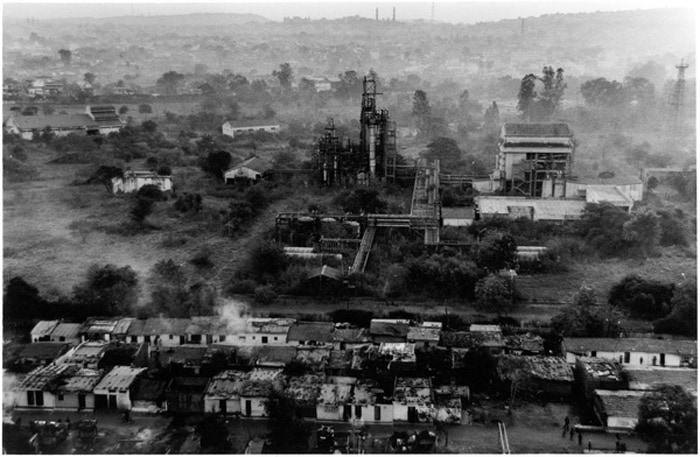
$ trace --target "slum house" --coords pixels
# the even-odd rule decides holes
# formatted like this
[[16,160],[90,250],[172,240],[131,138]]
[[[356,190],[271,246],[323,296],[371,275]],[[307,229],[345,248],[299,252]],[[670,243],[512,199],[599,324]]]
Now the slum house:
[[437,347],[440,340],[440,335],[442,328],[442,323],[438,322],[425,322],[419,325],[409,327],[407,335],[407,341],[421,347]]
[[352,412],[349,404],[351,397],[353,388],[353,384],[345,383],[324,383],[321,388],[316,407],[316,418],[320,421],[349,421],[352,417]]
[[163,347],[153,352],[153,357],[157,359],[161,367],[167,370],[171,376],[181,376],[183,377],[192,376],[196,377],[202,375],[201,370],[205,356],[208,351],[207,347],[195,345],[185,345],[179,346]]
[[268,413],[265,405],[272,391],[281,392],[283,387],[282,373],[282,369],[266,368],[255,368],[250,372],[248,372],[241,385],[240,392],[241,410],[244,416],[249,417],[267,417]]
[[129,327],[125,336],[125,341],[129,343],[142,343],[146,342],[144,330],[146,322],[146,319],[134,319],[131,323]]
[[475,216],[474,211],[474,207],[470,206],[468,207],[441,207],[440,212],[443,226],[465,227],[472,224]]
[[336,323],[336,328],[332,335],[332,341],[335,349],[338,350],[353,349],[358,346],[361,346],[372,341],[367,328],[340,328]]
[[265,178],[272,169],[272,165],[268,162],[255,156],[253,156],[236,164],[224,172],[224,177],[225,183],[229,184],[248,185],[259,181]]
[[498,358],[496,369],[499,380],[506,385],[510,386],[513,382],[517,383],[521,389],[530,393],[547,397],[566,398],[571,397],[574,378],[571,366],[562,357],[540,356],[525,356],[503,355]]
[[330,376],[346,376],[350,375],[352,367],[352,350],[334,350],[330,350],[328,363],[326,369],[326,373]]
[[178,318],[148,318],[141,330],[142,335],[130,335],[137,336],[137,341],[144,341],[154,346],[170,347],[182,345],[186,344],[186,331],[190,323],[190,319]]
[[345,291],[345,286],[343,283],[343,272],[339,269],[324,264],[320,267],[310,269],[305,280],[299,287],[299,292],[306,295],[315,295],[335,297],[341,296]]
[[55,342],[63,342],[68,343],[74,346],[79,344],[81,341],[80,332],[81,324],[77,323],[65,323],[61,322],[50,332],[50,341]]
[[112,190],[112,194],[126,194],[136,192],[146,185],[154,186],[163,192],[167,192],[173,190],[173,179],[171,175],[161,175],[155,171],[141,170],[128,170],[123,173],[123,176],[115,177],[111,178]]
[[510,335],[504,338],[505,347],[505,351],[507,354],[520,355],[539,355],[544,353],[544,340],[541,336],[532,334],[530,332],[523,334]]
[[106,347],[104,353],[98,362],[98,368],[107,371],[111,370],[114,366],[124,366],[147,367],[149,359],[147,344],[143,343],[139,344],[125,343],[118,340],[109,343]]
[[32,370],[13,390],[15,401],[15,408],[19,410],[43,410],[50,411],[54,409],[56,405],[56,391],[58,387],[64,379],[76,373],[79,368],[71,365],[60,365],[52,364]]
[[394,421],[407,422],[431,422],[435,418],[436,412],[432,392],[432,384],[430,378],[421,378],[397,377],[395,381],[393,393],[393,399]]
[[209,378],[203,377],[195,377],[175,376],[169,382],[165,392],[167,411],[174,414],[202,414],[205,412],[204,407],[204,397]]
[[108,342],[114,338],[115,332],[122,332],[126,334],[130,320],[125,320],[120,324],[121,318],[110,318],[90,317],[82,325],[79,332],[82,341],[104,341]]
[[287,381],[284,391],[287,396],[294,399],[298,408],[297,413],[304,417],[316,419],[317,398],[318,400],[325,378],[323,375],[311,374],[306,374],[299,376],[291,376]]
[[506,346],[501,331],[493,331],[455,332],[443,331],[441,334],[440,346],[449,349],[455,350],[458,352],[478,351],[482,350],[494,355],[502,354]]
[[633,431],[636,426],[638,421],[640,399],[646,393],[642,391],[618,390],[614,391],[599,389],[594,391],[593,400],[593,408],[596,415],[601,424],[607,428],[609,432],[613,431],[628,432]]
[[107,349],[109,344],[105,341],[85,341],[76,347],[70,350],[65,354],[56,360],[56,363],[61,364],[72,365],[84,368],[88,368],[96,370],[100,368],[99,364]]
[[393,373],[409,373],[414,371],[416,367],[416,359],[415,344],[411,343],[390,343],[384,342],[379,345],[378,356],[383,359],[389,361],[386,368]]
[[186,344],[195,345],[209,345],[215,343],[224,343],[227,339],[228,327],[226,321],[219,316],[199,316],[190,318],[191,321],[185,330],[186,334]]
[[626,377],[622,371],[621,367],[617,362],[601,358],[577,357],[574,367],[574,381],[577,392],[588,402],[592,399],[593,393],[596,389],[611,390],[618,390],[627,389],[628,385]]
[[370,325],[369,333],[373,343],[378,344],[385,342],[396,343],[406,342],[410,324],[409,319],[372,319]]
[[469,396],[469,390],[467,386],[440,386],[433,390],[436,411],[435,419],[441,423],[452,424],[457,424],[461,423],[462,411],[462,399],[466,395],[467,400]]
[[102,379],[104,375],[104,370],[95,370],[87,368],[80,368],[78,371],[64,378],[56,390],[56,402],[55,409],[80,412],[90,412],[94,410],[95,406],[95,397],[94,390]]
[[333,340],[333,335],[335,328],[333,323],[319,322],[296,322],[290,326],[287,338],[288,344],[303,346],[317,346],[330,344]]
[[48,365],[68,351],[71,347],[66,343],[39,342],[35,343],[19,345],[14,354],[10,359],[5,359],[6,366],[11,366],[14,372],[26,373],[38,367]]
[[655,390],[662,385],[672,385],[681,387],[693,395],[697,397],[697,370],[693,369],[675,368],[655,368],[651,369],[647,368],[636,368],[632,369],[628,368],[623,371],[626,376],[628,381],[629,390],[648,391]]
[[353,410],[354,417],[365,423],[392,423],[394,418],[393,411],[393,405],[391,399],[386,397],[384,391],[376,382],[368,380],[363,380],[356,383],[349,403]]
[[297,348],[292,346],[243,346],[238,348],[237,353],[237,357],[242,364],[249,367],[283,368],[293,360],[296,356]]
[[50,337],[51,333],[60,322],[57,320],[42,320],[35,325],[30,332],[30,339],[32,343],[41,342],[47,342],[51,341]]
[[652,367],[656,366],[665,367],[697,367],[697,341],[689,340],[645,338],[565,338],[562,342],[562,353],[566,354],[567,363],[574,364],[577,356],[598,357],[616,361],[624,366]]
[[238,370],[226,370],[211,378],[205,390],[204,399],[204,409],[205,413],[220,414],[241,414],[241,404],[240,391],[244,381],[247,376],[246,372]]
[[294,319],[278,318],[248,318],[245,327],[236,335],[228,335],[225,343],[240,346],[280,345],[287,345],[287,337],[290,327],[295,321]]
[[312,346],[307,346],[297,347],[294,360],[304,365],[314,372],[317,373],[325,373],[328,365],[332,346],[326,346],[328,347]]
[[166,399],[165,394],[169,380],[163,379],[157,379],[144,377],[140,377],[136,380],[132,396],[132,411],[136,412],[152,414],[160,413],[165,411]]
[[104,376],[94,389],[95,399],[95,409],[128,410],[132,409],[132,393],[135,387],[137,379],[142,376],[147,368],[135,368],[124,366],[117,366]]

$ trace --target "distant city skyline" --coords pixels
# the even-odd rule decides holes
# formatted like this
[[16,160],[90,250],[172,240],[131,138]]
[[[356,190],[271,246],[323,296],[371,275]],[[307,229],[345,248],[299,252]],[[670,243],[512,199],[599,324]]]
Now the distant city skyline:
[[274,21],[280,21],[285,17],[308,17],[312,19],[334,19],[351,16],[357,16],[374,19],[378,11],[379,19],[391,19],[395,8],[397,20],[433,19],[444,22],[469,24],[560,13],[583,13],[599,11],[615,11],[672,7],[693,6],[691,0],[597,1],[569,1],[565,0],[551,1],[474,1],[392,2],[384,0],[373,2],[340,1],[314,2],[277,1],[247,2],[240,1],[196,3],[151,2],[112,2],[108,3],[92,2],[3,2],[3,18],[33,18],[37,19],[94,17],[99,18],[134,15],[141,16],[177,15],[199,13],[224,13],[257,14]]

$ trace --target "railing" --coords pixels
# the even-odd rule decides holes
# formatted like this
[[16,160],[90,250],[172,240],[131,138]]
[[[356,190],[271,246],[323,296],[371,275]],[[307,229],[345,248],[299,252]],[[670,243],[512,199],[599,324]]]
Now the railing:
[[353,272],[364,272],[371,250],[376,230],[375,226],[368,226],[366,229],[352,267]]
[[501,446],[503,454],[511,454],[510,446],[509,445],[507,433],[505,424],[499,420],[498,425],[499,439]]

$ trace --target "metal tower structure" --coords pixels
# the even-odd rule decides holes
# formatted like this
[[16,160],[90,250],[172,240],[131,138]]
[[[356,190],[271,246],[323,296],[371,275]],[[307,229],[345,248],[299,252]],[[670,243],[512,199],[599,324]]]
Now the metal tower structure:
[[674,84],[669,97],[668,104],[669,112],[667,118],[665,149],[675,149],[678,143],[678,139],[681,134],[682,128],[684,122],[685,100],[685,70],[689,67],[682,59],[680,64],[675,66],[677,70],[677,78]]

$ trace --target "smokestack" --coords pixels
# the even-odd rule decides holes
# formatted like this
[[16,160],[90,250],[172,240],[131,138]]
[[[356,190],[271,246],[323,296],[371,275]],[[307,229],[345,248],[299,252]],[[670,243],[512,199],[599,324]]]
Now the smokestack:
[[377,9],[376,7],[375,12],[375,20],[377,20],[378,22],[379,18],[378,7]]
[[393,12],[392,21],[395,21],[396,19],[396,9],[397,8],[393,7]]

